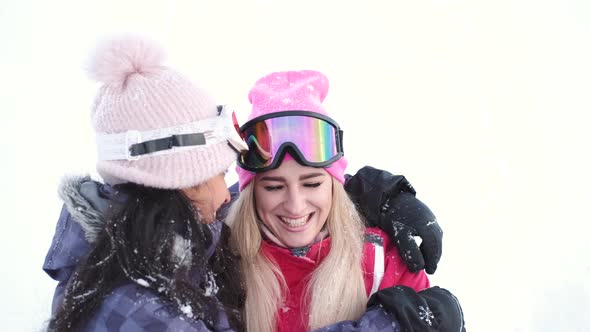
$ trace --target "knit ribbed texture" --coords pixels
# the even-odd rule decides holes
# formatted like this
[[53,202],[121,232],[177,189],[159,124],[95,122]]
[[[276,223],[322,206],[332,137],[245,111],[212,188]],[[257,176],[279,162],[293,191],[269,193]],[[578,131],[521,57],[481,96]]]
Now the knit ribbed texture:
[[[319,72],[307,70],[301,71],[293,71],[275,72],[267,75],[258,80],[251,89],[249,93],[249,99],[252,105],[252,110],[248,118],[249,121],[260,116],[272,113],[294,110],[310,111],[324,115],[329,116],[322,103],[328,92],[329,82],[326,76]],[[347,164],[347,160],[342,157],[324,169],[343,184],[344,182],[344,174]],[[236,168],[239,178],[239,186],[241,190],[254,178],[255,174],[238,166]],[[298,130],[298,128],[292,128],[292,130]]]
[[[102,80],[103,84],[96,97],[91,114],[93,126],[97,134],[108,134],[121,133],[131,130],[150,130],[175,126],[206,119],[218,117],[216,104],[211,96],[180,73],[161,64],[163,52],[158,46],[147,40],[131,37],[123,37],[104,42],[97,48],[90,66],[91,76]],[[99,161],[96,168],[106,183],[115,184],[125,182],[132,182],[158,188],[177,189],[195,186],[227,170],[236,158],[236,153],[224,142],[213,145],[201,146],[169,154],[153,156],[145,155],[136,160]]]

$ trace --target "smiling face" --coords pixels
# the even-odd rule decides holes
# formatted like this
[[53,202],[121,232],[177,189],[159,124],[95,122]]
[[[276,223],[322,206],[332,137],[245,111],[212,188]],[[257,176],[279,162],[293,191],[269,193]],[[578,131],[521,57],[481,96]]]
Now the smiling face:
[[315,168],[300,165],[294,160],[283,161],[280,167],[256,175],[254,185],[254,192],[256,200],[256,210],[262,221],[283,244],[291,248],[301,247],[311,244],[325,225],[332,203],[332,177],[322,168]]

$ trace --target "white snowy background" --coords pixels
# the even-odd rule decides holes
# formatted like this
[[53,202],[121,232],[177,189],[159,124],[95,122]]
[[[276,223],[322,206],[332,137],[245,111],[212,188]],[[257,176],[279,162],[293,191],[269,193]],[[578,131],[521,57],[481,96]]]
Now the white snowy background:
[[463,305],[468,331],[590,331],[590,219],[589,200],[590,22],[590,2],[585,0],[317,1],[67,1],[1,0],[0,7],[0,144],[2,184],[1,195],[0,259],[1,271],[0,331],[39,331],[49,316],[50,301],[55,283],[40,270],[61,208],[55,189],[63,173],[94,173],[95,151],[89,109],[98,85],[88,80],[82,68],[87,55],[102,35],[124,31],[145,33],[167,47],[169,63],[209,89],[220,102],[234,105],[241,121],[248,116],[247,91],[257,78],[274,70],[316,69],[326,73],[332,85],[325,104],[346,132],[345,145],[351,173],[367,164],[407,176],[418,191],[418,196],[434,210],[445,232],[443,257],[432,282],[454,291]]

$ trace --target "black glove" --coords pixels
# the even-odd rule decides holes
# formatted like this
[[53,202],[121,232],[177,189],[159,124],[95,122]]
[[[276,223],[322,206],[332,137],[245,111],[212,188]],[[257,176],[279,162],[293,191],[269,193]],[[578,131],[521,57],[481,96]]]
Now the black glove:
[[[351,177],[347,177],[345,188],[351,198],[365,218],[369,226],[381,228],[392,238],[409,270],[415,272],[424,269],[431,275],[435,272],[442,253],[442,230],[438,224],[434,215],[428,207],[415,197],[416,192],[409,182],[402,176],[397,176],[385,171],[366,166]],[[422,243],[419,248],[413,237],[419,235],[422,239]]]
[[463,311],[456,297],[447,290],[439,287],[434,287],[418,292],[409,287],[403,286],[395,286],[378,291],[370,297],[367,306],[380,305],[387,311],[395,316],[399,323],[403,332],[433,332],[437,331],[462,332],[466,331],[464,322]]
[[[432,274],[435,272],[442,253],[442,242],[443,232],[436,220],[436,218],[429,208],[412,194],[408,192],[401,192],[385,202],[379,223],[380,227],[390,235],[398,248],[401,256],[410,271],[416,272],[424,268],[428,274]],[[413,236],[419,236],[423,239],[419,248]]]

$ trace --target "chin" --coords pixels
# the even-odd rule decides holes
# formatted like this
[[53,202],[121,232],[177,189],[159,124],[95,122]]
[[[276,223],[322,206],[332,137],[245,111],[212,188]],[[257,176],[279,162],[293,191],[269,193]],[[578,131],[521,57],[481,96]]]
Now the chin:
[[286,240],[282,241],[287,247],[292,248],[297,248],[307,246],[311,244],[312,244],[313,240],[316,236],[312,237],[308,238],[310,239],[305,238],[301,238],[290,240]]

